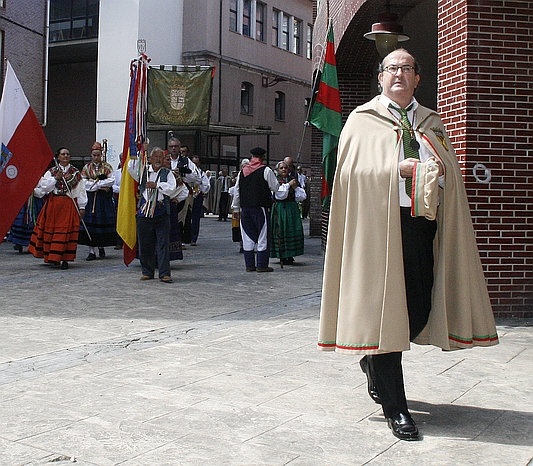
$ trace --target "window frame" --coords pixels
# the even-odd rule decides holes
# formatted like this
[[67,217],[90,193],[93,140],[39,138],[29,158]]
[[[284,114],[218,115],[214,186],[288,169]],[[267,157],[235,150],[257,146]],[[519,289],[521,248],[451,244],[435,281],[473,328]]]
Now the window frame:
[[[265,42],[265,28],[267,7],[265,3],[257,1],[256,3],[255,24],[255,39],[261,42]],[[258,17],[260,14],[260,18]]]
[[286,120],[286,95],[284,92],[280,91],[276,91],[275,96],[276,94],[275,101],[275,119],[276,121],[280,121],[282,122]]
[[240,105],[240,111],[241,115],[253,115],[254,105],[254,86],[252,83],[245,81],[241,82]]

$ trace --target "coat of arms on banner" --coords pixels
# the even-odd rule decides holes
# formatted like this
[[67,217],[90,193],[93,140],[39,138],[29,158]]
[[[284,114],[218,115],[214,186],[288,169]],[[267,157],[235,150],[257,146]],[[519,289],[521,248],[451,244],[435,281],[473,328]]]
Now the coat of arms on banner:
[[211,99],[211,92],[213,76],[213,69],[209,67],[198,71],[195,66],[193,71],[180,71],[149,68],[148,72],[147,95],[147,121],[149,125],[176,127],[183,126],[198,126],[208,125]]
[[186,94],[187,92],[185,87],[170,88],[170,104],[172,109],[176,110],[180,110],[184,108],[186,100]]

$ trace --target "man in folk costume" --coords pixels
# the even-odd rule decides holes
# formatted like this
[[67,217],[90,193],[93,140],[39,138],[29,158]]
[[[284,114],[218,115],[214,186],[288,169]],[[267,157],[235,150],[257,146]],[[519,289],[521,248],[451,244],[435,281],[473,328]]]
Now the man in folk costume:
[[214,213],[218,215],[218,221],[227,221],[227,219],[231,204],[231,200],[230,196],[229,191],[232,186],[231,178],[228,173],[228,168],[223,168],[220,174],[215,183],[215,209]]
[[190,192],[186,199],[178,204],[177,209],[174,209],[172,215],[175,215],[174,210],[178,211],[178,222],[180,226],[180,241],[183,243],[191,243],[191,226],[192,208],[194,200],[193,193],[193,185],[201,182],[201,176],[197,167],[187,155],[188,149],[182,153],[180,140],[175,137],[171,137],[168,142],[168,152],[171,157],[171,170],[176,175],[177,179],[182,181]]
[[196,247],[200,229],[200,222],[204,212],[204,198],[208,193],[211,187],[210,180],[205,173],[200,167],[200,158],[196,155],[192,157],[192,162],[196,165],[200,175],[200,183],[193,183],[193,203],[191,217],[191,245]]
[[142,271],[141,280],[149,280],[154,278],[156,256],[160,281],[167,283],[172,283],[170,267],[169,250],[170,220],[170,200],[176,189],[176,181],[170,170],[163,166],[164,151],[157,146],[150,153],[150,164],[144,167],[139,167],[139,162],[136,156],[130,156],[128,167],[128,172],[139,184],[139,192],[140,198],[136,218],[137,233],[139,249],[139,255]]
[[[240,221],[246,272],[272,272],[273,268],[268,266],[270,251],[270,210],[272,203],[272,192],[276,192],[279,187],[277,178],[273,171],[262,162],[266,152],[263,148],[257,147],[250,151],[252,156],[249,164],[244,166],[237,177],[233,194],[232,208],[236,211],[236,216]],[[255,254],[255,249],[257,249],[257,264]]]
[[80,228],[79,244],[89,245],[89,251],[86,261],[96,260],[95,248],[98,248],[100,258],[105,257],[105,246],[116,246],[116,211],[113,199],[113,186],[115,182],[115,176],[113,168],[110,164],[102,160],[103,148],[99,142],[95,142],[91,149],[91,162],[85,165],[81,171],[81,175],[85,182],[88,200],[84,219],[88,232],[84,228]]
[[468,202],[459,165],[441,119],[435,111],[421,106],[413,96],[420,79],[417,61],[405,49],[399,49],[390,53],[381,63],[378,78],[383,94],[352,111],[339,139],[338,159],[332,197],[325,264],[318,345],[320,349],[364,356],[360,364],[367,377],[369,394],[382,408],[393,435],[404,440],[419,439],[418,429],[409,412],[405,394],[401,359],[411,342],[434,345],[445,350],[495,345],[498,339],[468,207]]
[[40,180],[34,191],[40,196],[47,194],[45,204],[39,215],[27,250],[37,258],[44,258],[44,262],[54,265],[61,265],[62,270],[68,269],[68,261],[75,261],[80,225],[80,218],[84,216],[87,200],[84,181],[76,168],[70,164],[70,154],[68,148],[60,147],[56,154],[56,166],[47,171]]

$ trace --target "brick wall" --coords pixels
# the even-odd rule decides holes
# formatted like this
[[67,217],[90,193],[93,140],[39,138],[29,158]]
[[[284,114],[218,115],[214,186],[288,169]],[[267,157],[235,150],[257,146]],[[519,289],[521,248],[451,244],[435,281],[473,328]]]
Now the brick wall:
[[439,42],[439,86],[438,107],[462,165],[477,239],[495,315],[524,317],[533,315],[532,283],[533,279],[533,225],[531,212],[533,203],[533,162],[532,139],[533,102],[531,32],[533,1],[493,0],[489,2],[480,2],[473,0],[439,0]]
[[0,8],[0,30],[4,32],[4,43],[3,58],[7,58],[10,62],[38,119],[42,123],[44,119],[44,101],[45,79],[44,75],[47,44],[45,40],[46,11],[46,0],[18,0],[7,2],[5,8]]

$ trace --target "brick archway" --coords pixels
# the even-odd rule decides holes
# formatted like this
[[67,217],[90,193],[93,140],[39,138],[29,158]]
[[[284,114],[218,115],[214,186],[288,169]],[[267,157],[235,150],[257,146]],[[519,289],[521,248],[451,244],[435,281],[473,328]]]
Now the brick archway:
[[[405,45],[420,59],[429,55],[427,64],[423,63],[423,80],[434,80],[434,89],[428,89],[427,96],[418,97],[424,105],[437,109],[441,114],[462,166],[480,253],[495,314],[501,317],[533,317],[533,165],[533,99],[531,39],[533,1],[496,0],[485,6],[474,0],[406,0],[392,4],[404,6],[394,10],[412,40]],[[339,78],[344,118],[358,105],[370,99],[375,93],[374,68],[379,58],[373,48],[373,43],[362,38],[385,6],[385,0],[329,0],[329,13],[334,22]],[[321,213],[316,191],[312,201],[316,208],[311,213],[311,234],[325,236],[328,217]],[[322,7],[317,13],[314,42],[315,65],[327,24],[326,8]],[[321,133],[312,129],[312,163],[315,173],[320,173]],[[428,24],[435,20],[434,45],[427,38]],[[433,104],[429,101],[432,95],[436,97]]]

